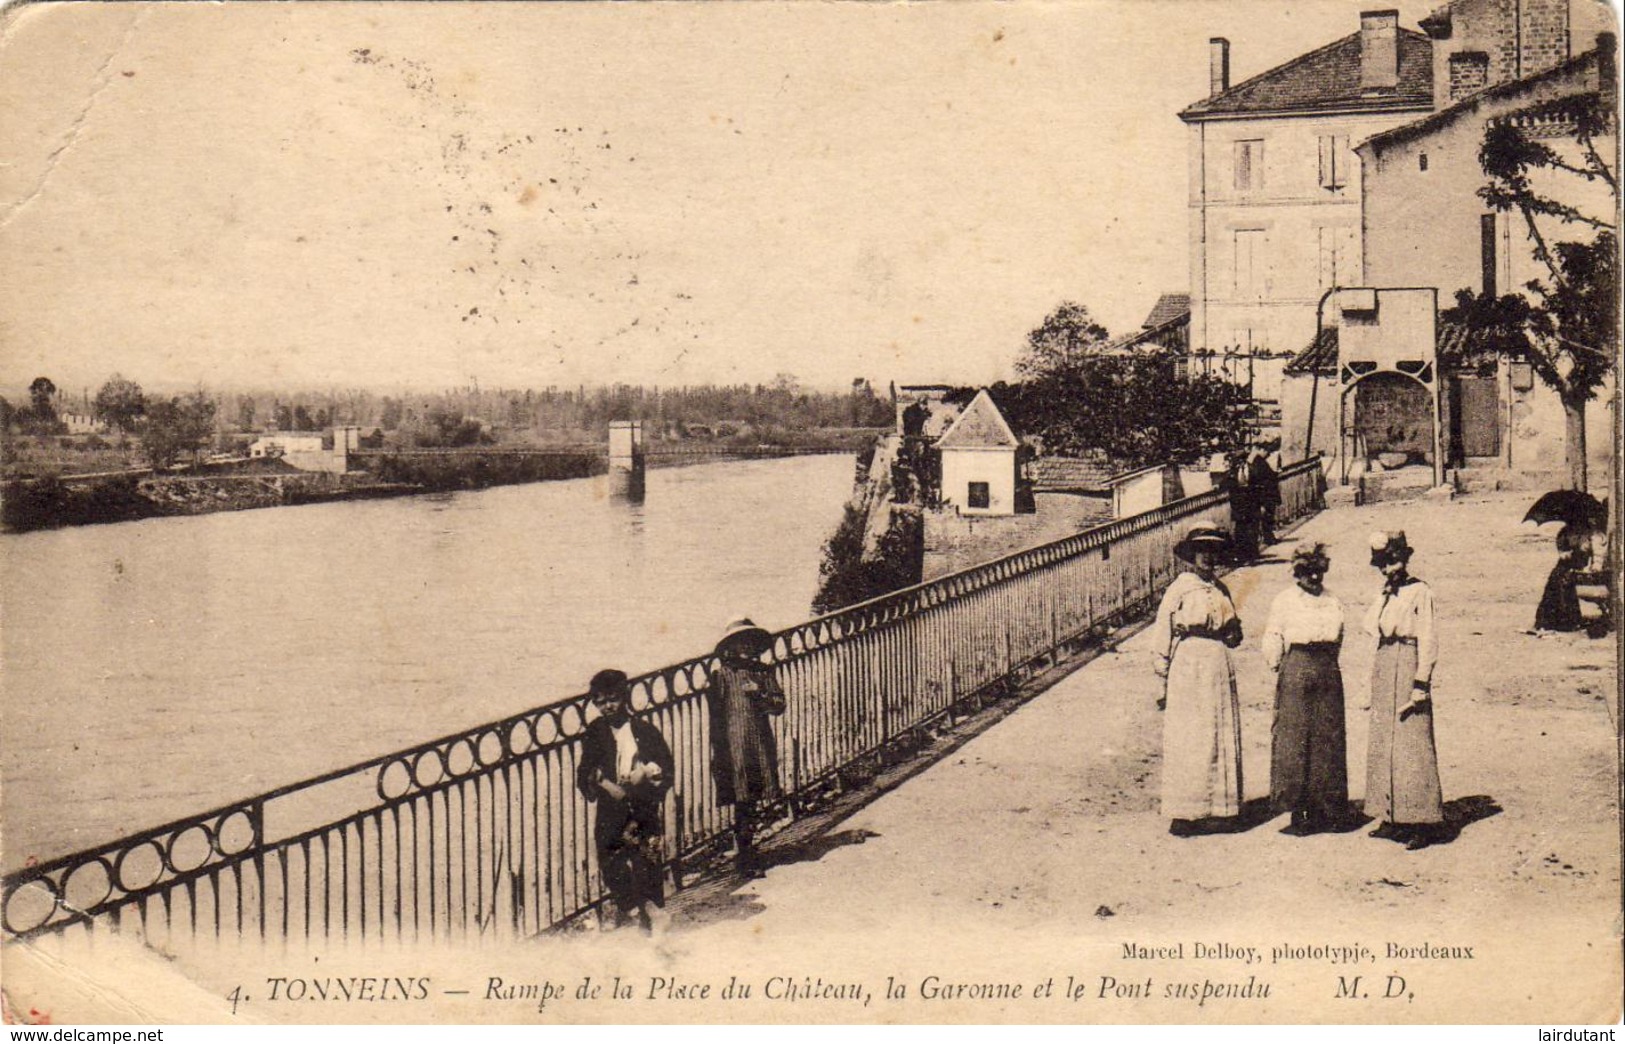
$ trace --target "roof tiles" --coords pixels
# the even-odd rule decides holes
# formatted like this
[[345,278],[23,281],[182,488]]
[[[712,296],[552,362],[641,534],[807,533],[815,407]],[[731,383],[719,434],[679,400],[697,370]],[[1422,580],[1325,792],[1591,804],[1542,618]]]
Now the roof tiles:
[[1431,107],[1433,96],[1432,43],[1424,34],[1401,28],[1399,32],[1399,74],[1396,88],[1370,92],[1361,88],[1361,37],[1357,32],[1265,72],[1186,108],[1179,116],[1188,121],[1253,115],[1288,114],[1324,111],[1376,111]]

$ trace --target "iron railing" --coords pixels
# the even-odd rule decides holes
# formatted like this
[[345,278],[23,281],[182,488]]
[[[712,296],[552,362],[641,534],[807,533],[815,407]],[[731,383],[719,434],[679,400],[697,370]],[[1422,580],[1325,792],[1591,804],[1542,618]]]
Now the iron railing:
[[[198,935],[401,940],[535,934],[588,911],[603,898],[590,833],[591,807],[575,789],[580,737],[588,720],[586,696],[573,697],[15,872],[4,879],[3,926],[12,938],[118,929],[170,947]],[[770,651],[789,704],[775,724],[787,814],[795,815],[854,766],[1057,656],[1062,649],[1149,606],[1177,570],[1171,547],[1194,519],[1228,521],[1226,496],[1211,491],[827,615],[779,632]],[[714,660],[707,655],[649,672],[633,681],[633,707],[660,727],[676,755],[676,780],[667,804],[667,838],[674,865],[726,834],[729,811],[718,805],[710,773],[706,692]],[[1281,522],[1319,509],[1323,484],[1318,461],[1283,469]]]

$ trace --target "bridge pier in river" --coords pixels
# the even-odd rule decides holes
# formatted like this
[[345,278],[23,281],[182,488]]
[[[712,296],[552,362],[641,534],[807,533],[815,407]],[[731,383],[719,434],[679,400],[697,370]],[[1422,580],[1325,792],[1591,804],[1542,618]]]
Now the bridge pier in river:
[[612,421],[609,427],[608,472],[612,494],[636,502],[642,502],[645,492],[645,459],[641,421]]

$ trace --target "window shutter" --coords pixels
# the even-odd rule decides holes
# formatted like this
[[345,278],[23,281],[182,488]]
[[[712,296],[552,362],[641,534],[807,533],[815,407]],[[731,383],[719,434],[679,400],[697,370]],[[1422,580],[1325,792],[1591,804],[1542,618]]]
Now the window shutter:
[[1481,214],[1480,223],[1481,253],[1481,290],[1484,297],[1493,298],[1497,296],[1497,287],[1496,214]]
[[1321,187],[1329,189],[1335,187],[1335,179],[1334,168],[1335,160],[1334,137],[1322,135],[1319,139],[1319,182]]

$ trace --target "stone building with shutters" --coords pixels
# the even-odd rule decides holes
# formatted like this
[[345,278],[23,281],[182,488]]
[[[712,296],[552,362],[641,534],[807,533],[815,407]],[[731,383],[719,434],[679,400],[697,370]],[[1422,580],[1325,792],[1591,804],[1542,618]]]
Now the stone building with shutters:
[[1188,341],[1191,358],[1216,361],[1230,380],[1250,386],[1254,400],[1278,401],[1283,363],[1314,337],[1318,299],[1329,287],[1361,285],[1361,174],[1353,146],[1365,138],[1427,114],[1434,106],[1434,59],[1428,36],[1400,27],[1396,10],[1362,12],[1354,33],[1244,81],[1231,84],[1231,43],[1221,37],[1210,41],[1210,95],[1179,113],[1189,130],[1190,306]]
[[[1492,211],[1477,192],[1487,182],[1478,156],[1488,127],[1510,121],[1582,170],[1588,162],[1573,134],[1572,105],[1617,105],[1616,46],[1604,5],[1564,0],[1460,0],[1422,22],[1433,41],[1437,112],[1372,136],[1355,146],[1362,165],[1363,269],[1368,286],[1437,288],[1441,310],[1450,307],[1459,289],[1493,295],[1520,292],[1533,279],[1550,280],[1549,271],[1538,261],[1522,214]],[[1439,327],[1439,356],[1444,370],[1440,390],[1447,465],[1548,478],[1563,472],[1566,438],[1563,405],[1524,359],[1491,350],[1463,328],[1444,321]],[[1618,198],[1603,179],[1555,175],[1537,181],[1536,189],[1612,224]],[[1595,469],[1606,464],[1612,444],[1611,387],[1605,387],[1587,411],[1587,447]],[[1550,241],[1592,236],[1585,224],[1541,218],[1543,233]],[[1617,111],[1612,127],[1593,145],[1618,179]],[[1294,372],[1311,372],[1308,358]]]

